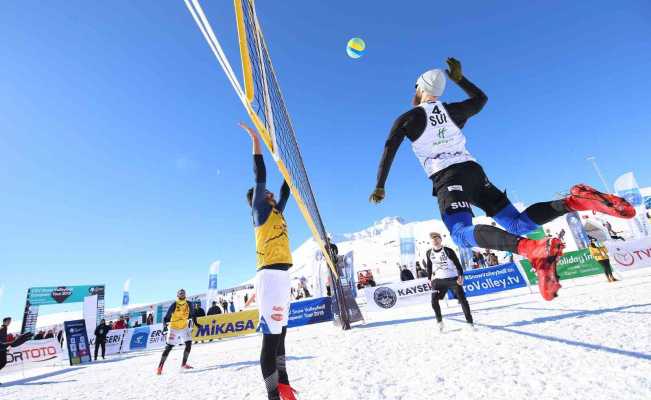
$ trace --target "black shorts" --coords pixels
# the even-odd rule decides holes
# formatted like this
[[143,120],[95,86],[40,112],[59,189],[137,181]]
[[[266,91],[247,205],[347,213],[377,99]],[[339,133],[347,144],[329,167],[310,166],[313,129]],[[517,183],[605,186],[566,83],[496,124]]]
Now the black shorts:
[[472,212],[471,205],[478,207],[490,217],[495,215],[510,203],[505,193],[499,190],[490,182],[481,166],[473,160],[452,165],[438,172],[430,177],[433,182],[433,196],[437,197],[441,214],[452,214],[462,211]]

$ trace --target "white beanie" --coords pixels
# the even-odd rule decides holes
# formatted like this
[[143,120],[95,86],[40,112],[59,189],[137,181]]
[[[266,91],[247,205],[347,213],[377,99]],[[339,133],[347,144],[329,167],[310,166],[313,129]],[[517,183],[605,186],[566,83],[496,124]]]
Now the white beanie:
[[418,79],[416,83],[416,87],[427,94],[434,96],[439,97],[443,94],[445,87],[446,83],[446,79],[445,74],[442,70],[438,69],[432,69],[422,74]]

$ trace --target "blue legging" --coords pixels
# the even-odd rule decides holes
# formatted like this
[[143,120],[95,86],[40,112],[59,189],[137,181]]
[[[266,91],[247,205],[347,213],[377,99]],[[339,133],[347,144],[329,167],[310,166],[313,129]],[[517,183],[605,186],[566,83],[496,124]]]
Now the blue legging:
[[[475,227],[472,222],[473,214],[471,211],[462,211],[451,214],[442,214],[443,221],[449,231],[454,242],[461,247],[483,247],[478,245],[475,236]],[[540,226],[532,221],[526,211],[520,212],[509,202],[506,206],[495,215],[492,218],[508,232],[514,235],[523,235],[536,229]]]

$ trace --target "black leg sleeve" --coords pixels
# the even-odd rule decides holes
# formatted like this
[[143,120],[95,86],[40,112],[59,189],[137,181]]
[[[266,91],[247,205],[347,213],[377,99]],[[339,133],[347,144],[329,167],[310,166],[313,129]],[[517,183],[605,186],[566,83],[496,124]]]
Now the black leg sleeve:
[[281,341],[283,334],[264,334],[263,337],[260,359],[261,370],[268,394],[268,399],[278,399],[278,393],[279,373],[277,367],[277,351]]
[[439,302],[438,293],[436,292],[432,292],[431,299],[431,301],[432,307],[435,313],[436,319],[438,322],[442,322],[442,314]]
[[472,324],[473,320],[470,309],[469,304],[466,297],[465,298],[465,293],[461,285],[455,285],[453,291],[454,291],[461,306],[466,320],[468,323]]
[[101,345],[101,353],[103,359],[105,356],[105,354],[106,342],[102,342]]
[[192,343],[192,341],[189,341],[185,342],[185,347],[183,356],[182,365],[186,365],[189,355],[191,351]]
[[612,276],[613,273],[611,265],[609,261],[610,260],[600,260],[599,262],[602,266],[604,270],[605,275],[608,277]]
[[99,347],[100,347],[100,343],[101,342],[97,341],[97,337],[95,343],[94,355],[94,359],[97,360]]
[[3,351],[1,352],[0,353],[0,370],[1,370],[6,366],[7,362],[7,352]]
[[286,368],[285,347],[285,340],[287,329],[287,327],[283,327],[281,335],[281,339],[276,352],[276,364],[278,372],[279,383],[285,384],[289,384],[288,376]]
[[499,228],[488,225],[476,225],[474,231],[474,236],[478,247],[491,249],[495,250],[506,251],[513,253],[517,253],[517,248],[518,242],[522,237],[507,232]]
[[161,359],[159,365],[160,366],[162,367],[164,364],[169,354],[173,347],[172,345],[167,344],[162,354]]
[[525,212],[533,222],[539,225],[542,225],[555,219],[571,211],[566,206],[564,200],[556,200],[554,201],[537,203],[532,205],[525,210]]

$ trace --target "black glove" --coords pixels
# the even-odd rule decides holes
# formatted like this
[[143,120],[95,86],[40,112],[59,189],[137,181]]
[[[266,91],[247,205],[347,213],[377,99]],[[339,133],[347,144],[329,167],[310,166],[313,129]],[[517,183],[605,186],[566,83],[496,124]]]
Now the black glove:
[[383,188],[376,188],[369,198],[369,201],[375,204],[378,204],[384,199],[385,195],[385,189]]
[[163,327],[162,333],[164,334],[162,335],[166,335],[168,332],[168,327],[166,323]]
[[458,83],[463,77],[461,63],[454,58],[450,57],[446,61],[448,65],[449,69],[445,70],[449,78]]

